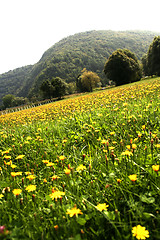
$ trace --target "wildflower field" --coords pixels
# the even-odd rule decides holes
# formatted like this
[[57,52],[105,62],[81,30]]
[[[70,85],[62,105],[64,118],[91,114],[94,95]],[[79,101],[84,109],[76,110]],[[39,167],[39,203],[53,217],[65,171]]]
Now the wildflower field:
[[0,239],[66,239],[70,240],[91,239],[127,240],[134,239],[160,239],[160,175],[159,171],[160,159],[160,78],[155,78],[136,83],[101,91],[70,99],[60,101],[0,116]]

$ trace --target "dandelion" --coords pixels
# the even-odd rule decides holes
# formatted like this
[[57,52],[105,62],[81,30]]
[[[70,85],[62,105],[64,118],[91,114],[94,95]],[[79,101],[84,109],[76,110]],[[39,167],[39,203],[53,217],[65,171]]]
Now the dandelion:
[[49,162],[45,165],[48,167],[54,166],[54,163],[50,162]]
[[145,240],[147,238],[149,238],[149,231],[145,229],[145,227],[140,226],[142,225],[138,225],[132,228],[132,232],[133,236],[140,240],[140,239]]
[[70,217],[76,216],[77,218],[78,214],[83,214],[80,209],[78,209],[75,205],[75,207],[71,209],[67,209],[66,215],[67,214],[69,214]]
[[123,151],[121,155],[130,156],[132,156],[134,154],[128,150],[127,149],[124,153]]
[[111,132],[110,133],[111,136],[115,134],[115,132],[113,131]]
[[25,190],[27,190],[29,192],[35,191],[36,189],[36,185],[30,185],[26,187]]
[[122,180],[121,179],[117,179],[117,181],[119,184]]
[[105,204],[107,203],[101,203],[103,204],[98,204],[96,207],[96,209],[100,211],[107,210],[107,206],[108,207],[110,206]]
[[134,182],[137,180],[137,175],[135,174],[130,175],[128,176],[131,181]]
[[137,145],[136,147],[136,144],[132,144],[132,149],[136,149]]
[[20,189],[15,189],[12,191],[15,196],[17,196],[21,194],[22,190]]
[[16,158],[16,160],[20,160],[24,158],[25,155],[18,155]]
[[0,194],[0,199],[1,199],[5,196],[3,194]]
[[65,170],[65,174],[68,175],[71,173],[71,170],[67,168]]
[[51,177],[52,181],[55,180],[59,179],[60,177],[56,175],[54,175]]
[[59,155],[59,160],[62,160],[62,162],[65,158],[65,156],[61,155],[60,157]]
[[80,165],[76,168],[77,171],[81,171],[86,170],[86,167],[82,164]]
[[156,144],[155,147],[160,148],[160,144]]
[[49,160],[42,160],[43,163],[48,164],[49,162]]
[[159,165],[152,165],[152,169],[156,172],[160,171],[159,170]]
[[31,174],[32,175],[28,175],[26,178],[30,180],[34,180],[36,177],[35,176]]
[[63,195],[65,195],[65,193],[61,191],[57,190],[53,190],[52,194],[49,195],[53,201],[54,199],[57,200],[57,198],[62,198]]
[[29,172],[25,172],[25,175],[30,175],[32,173],[28,171]]

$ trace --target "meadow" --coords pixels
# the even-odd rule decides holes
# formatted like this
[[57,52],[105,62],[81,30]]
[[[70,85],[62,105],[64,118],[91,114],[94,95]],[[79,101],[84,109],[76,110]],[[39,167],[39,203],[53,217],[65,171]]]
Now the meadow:
[[0,115],[0,239],[65,239],[69,240],[94,239],[126,240],[137,239],[160,239],[160,176],[159,172],[160,160],[160,78],[154,78],[143,81],[85,95],[11,113]]

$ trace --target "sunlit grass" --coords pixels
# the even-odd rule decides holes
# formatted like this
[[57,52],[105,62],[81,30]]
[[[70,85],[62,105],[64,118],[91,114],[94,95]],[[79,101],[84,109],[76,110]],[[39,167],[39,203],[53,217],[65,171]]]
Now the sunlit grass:
[[128,85],[101,91],[86,95],[68,99],[0,116],[0,211],[1,215],[0,222],[0,236],[6,235],[8,239],[119,239],[157,239],[160,235],[160,218],[159,214],[160,206],[159,201],[160,187],[159,175],[160,155],[159,109],[160,101],[160,79],[156,78]]

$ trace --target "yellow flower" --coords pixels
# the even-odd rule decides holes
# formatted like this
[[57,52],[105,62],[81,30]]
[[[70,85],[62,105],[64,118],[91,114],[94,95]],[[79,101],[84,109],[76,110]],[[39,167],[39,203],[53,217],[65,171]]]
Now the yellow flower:
[[101,140],[101,144],[107,144],[108,140]]
[[17,167],[15,164],[12,164],[11,167],[13,169]]
[[3,194],[0,194],[0,199],[1,199],[5,196]]
[[54,166],[54,163],[50,162],[49,162],[45,165],[48,167]]
[[79,214],[83,214],[80,209],[78,209],[75,205],[75,207],[71,209],[67,209],[67,213],[65,213],[70,215],[70,217],[72,217],[75,215],[76,216]]
[[11,172],[11,176],[13,177],[17,176],[21,176],[22,174],[22,172]]
[[26,139],[28,141],[32,139],[29,135]]
[[19,196],[17,195],[21,194],[22,190],[20,189],[15,189],[12,191],[14,195]]
[[25,175],[30,175],[32,173],[30,172],[25,172]]
[[25,190],[27,190],[29,192],[35,191],[36,189],[36,185],[30,185],[26,187]]
[[101,203],[103,204],[99,204],[96,206],[97,210],[101,211],[106,210],[108,209],[106,208],[110,206],[105,204],[107,203]]
[[63,161],[65,158],[66,157],[62,155],[58,157],[60,158],[59,159]]
[[155,147],[160,148],[160,144],[156,144]]
[[114,130],[113,132],[110,132],[110,135],[114,135],[115,134]]
[[137,175],[135,174],[130,175],[128,176],[130,180],[134,182],[135,181],[137,180]]
[[65,196],[65,192],[59,191],[60,190],[55,190],[52,192],[53,193],[49,195],[53,201],[54,199],[57,200],[57,198],[61,198],[64,194]]
[[18,159],[18,160],[23,158],[25,155],[20,155],[15,158]]
[[6,165],[10,165],[11,166],[12,165],[12,161],[11,160],[8,162],[6,162]]
[[122,180],[121,179],[117,179],[117,181],[119,184]]
[[152,165],[152,169],[156,172],[160,171],[159,170],[159,165]]
[[71,173],[71,170],[67,168],[65,170],[65,174],[68,175]]
[[124,153],[123,151],[121,155],[132,156],[134,154],[128,150],[127,149]]
[[55,175],[54,174],[51,178],[53,179],[51,180],[56,180],[60,178],[59,176]]
[[11,160],[11,156],[5,155],[4,158],[9,160],[10,158]]
[[42,160],[43,163],[48,164],[49,162],[49,160]]
[[30,180],[32,180],[36,178],[35,176],[31,174],[32,175],[28,175],[26,178]]
[[80,165],[75,169],[78,171],[82,171],[86,169],[86,167],[82,164]]
[[140,240],[141,239],[146,240],[144,239],[149,238],[149,231],[145,229],[145,227],[140,226],[142,225],[138,225],[132,228],[132,232],[133,236]]
[[146,126],[144,125],[142,125],[142,129],[145,130]]
[[136,144],[132,144],[132,149],[136,149],[137,145],[136,147]]

